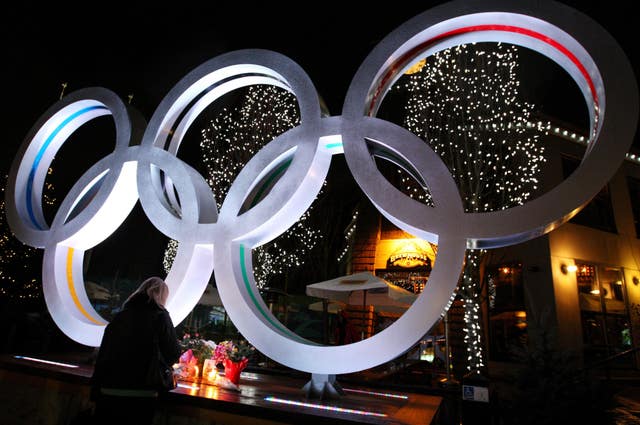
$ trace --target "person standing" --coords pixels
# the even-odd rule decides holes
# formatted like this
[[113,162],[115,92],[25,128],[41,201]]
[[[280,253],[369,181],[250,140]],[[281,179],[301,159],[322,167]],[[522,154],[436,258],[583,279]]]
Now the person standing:
[[168,312],[164,307],[170,290],[164,280],[158,277],[150,277],[144,281],[124,303],[123,307],[106,327],[97,356],[92,379],[92,399],[95,403],[95,417],[98,424],[132,424],[143,425],[152,423],[157,406],[159,391],[146,382],[150,361],[154,356],[158,356],[165,365],[170,366],[179,360],[180,350],[174,326]]

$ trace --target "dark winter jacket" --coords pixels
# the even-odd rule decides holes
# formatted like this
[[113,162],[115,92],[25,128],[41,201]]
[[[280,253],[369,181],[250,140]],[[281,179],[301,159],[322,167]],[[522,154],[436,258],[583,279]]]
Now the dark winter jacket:
[[[145,380],[151,358],[158,349],[166,365],[170,366],[178,361],[180,353],[176,332],[167,310],[159,306],[145,294],[143,293],[135,296],[126,303],[123,308],[106,327],[96,361],[92,381],[93,393],[100,388],[131,389],[146,389]],[[154,331],[158,336],[158,348],[154,346]]]

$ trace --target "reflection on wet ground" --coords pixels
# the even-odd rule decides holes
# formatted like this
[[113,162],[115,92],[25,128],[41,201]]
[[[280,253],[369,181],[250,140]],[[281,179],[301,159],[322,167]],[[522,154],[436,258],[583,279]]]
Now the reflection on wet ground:
[[640,387],[632,387],[619,391],[614,397],[614,401],[617,406],[611,410],[615,425],[633,425],[640,424]]

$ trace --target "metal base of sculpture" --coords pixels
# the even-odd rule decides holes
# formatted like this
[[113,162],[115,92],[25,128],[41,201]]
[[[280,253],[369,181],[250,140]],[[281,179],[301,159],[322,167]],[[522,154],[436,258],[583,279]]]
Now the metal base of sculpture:
[[340,385],[336,380],[335,375],[323,374],[312,374],[311,380],[304,385],[302,389],[305,393],[306,398],[311,398],[324,400],[325,399],[337,399],[344,395],[344,391]]

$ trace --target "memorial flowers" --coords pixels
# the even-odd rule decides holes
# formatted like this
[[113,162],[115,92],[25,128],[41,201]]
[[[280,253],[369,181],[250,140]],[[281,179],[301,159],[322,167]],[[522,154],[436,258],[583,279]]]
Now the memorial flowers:
[[239,383],[240,373],[246,366],[252,353],[255,351],[255,348],[243,341],[237,344],[232,341],[226,341],[219,342],[214,351],[214,360],[216,364],[222,364],[225,369],[225,377],[232,383],[237,386]]
[[224,364],[225,359],[234,362],[240,362],[250,357],[255,352],[255,348],[244,341],[242,341],[237,344],[229,340],[220,342],[216,345],[212,356],[216,364]]
[[179,342],[180,347],[182,352],[177,369],[178,377],[182,379],[190,379],[197,380],[200,376],[203,370],[205,360],[210,359],[216,346],[215,342],[201,338],[199,334],[195,333],[193,337],[187,332]]
[[[223,383],[229,388],[237,390],[241,371],[245,368],[251,355],[255,352],[255,348],[244,341],[236,343],[228,339],[217,344],[213,341],[202,339],[198,333],[192,335],[187,332],[179,342],[182,352],[179,364],[174,366],[179,379],[190,381],[198,381],[202,378],[216,385]],[[219,379],[216,367],[224,367],[224,378]]]
[[179,342],[182,352],[184,353],[191,349],[192,356],[196,358],[199,363],[208,358],[211,358],[216,346],[215,342],[201,338],[199,334],[195,333],[193,337],[187,332]]

